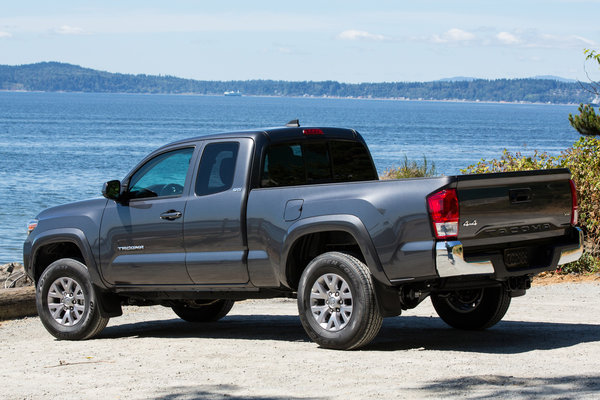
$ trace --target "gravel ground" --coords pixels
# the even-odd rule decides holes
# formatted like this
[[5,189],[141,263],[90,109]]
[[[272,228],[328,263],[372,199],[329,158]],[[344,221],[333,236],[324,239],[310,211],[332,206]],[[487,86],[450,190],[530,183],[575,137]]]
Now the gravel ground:
[[46,332],[37,317],[0,323],[2,399],[82,398],[87,399],[296,399],[499,398],[600,398],[600,283],[573,283],[533,287],[525,297],[515,298],[504,320],[491,329],[481,332],[464,332],[448,328],[435,314],[429,301],[399,317],[386,319],[377,339],[365,349],[349,352],[326,350],[309,341],[298,320],[295,300],[262,300],[237,303],[230,314],[220,322],[200,325],[182,322],[168,309],[160,307],[126,307],[123,316],[112,320],[98,339],[79,342],[58,342]]

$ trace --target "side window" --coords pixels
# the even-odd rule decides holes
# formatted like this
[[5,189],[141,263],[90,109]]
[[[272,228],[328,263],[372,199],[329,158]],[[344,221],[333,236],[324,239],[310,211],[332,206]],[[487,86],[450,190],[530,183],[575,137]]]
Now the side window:
[[271,187],[301,185],[305,183],[305,170],[303,158],[302,148],[300,144],[279,144],[270,147],[266,155],[262,173],[261,182],[261,187]]
[[223,142],[221,143],[212,143],[205,146],[200,163],[195,188],[195,193],[200,196],[222,192],[230,189],[233,183],[235,168],[239,147],[239,142]]
[[326,142],[322,141],[314,142],[292,143],[275,144],[267,150],[261,173],[261,187],[274,187],[337,182],[377,180],[378,176],[367,149],[362,143],[350,141],[333,140]]
[[307,143],[302,146],[303,150],[306,169],[306,183],[309,184],[326,183],[331,182],[331,166],[329,157],[328,144],[325,142],[319,142],[317,143]]
[[348,141],[331,141],[330,148],[334,175],[333,177],[335,182],[378,180],[378,176],[368,152],[365,146],[361,143]]
[[185,148],[164,153],[157,156],[145,163],[131,178],[129,184],[129,193],[131,198],[159,197],[181,195],[183,191],[190,160],[193,154],[194,148]]

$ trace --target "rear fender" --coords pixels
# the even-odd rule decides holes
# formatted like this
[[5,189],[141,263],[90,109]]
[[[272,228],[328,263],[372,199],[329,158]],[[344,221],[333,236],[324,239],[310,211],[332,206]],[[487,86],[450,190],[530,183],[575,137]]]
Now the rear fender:
[[297,240],[308,234],[330,231],[341,231],[349,233],[355,240],[358,244],[367,265],[371,273],[376,280],[385,285],[389,286],[391,283],[384,271],[370,236],[367,230],[360,219],[354,215],[342,214],[331,215],[312,217],[302,219],[290,226],[283,240],[284,243],[280,260],[279,271],[281,282],[286,282],[286,263],[290,252]]

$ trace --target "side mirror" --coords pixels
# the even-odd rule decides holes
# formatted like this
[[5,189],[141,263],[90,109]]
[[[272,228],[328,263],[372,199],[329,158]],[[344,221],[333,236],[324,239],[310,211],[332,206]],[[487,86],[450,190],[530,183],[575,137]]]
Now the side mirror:
[[102,189],[102,194],[105,198],[113,200],[118,201],[120,197],[121,187],[121,182],[118,180],[110,180],[112,181],[105,182]]

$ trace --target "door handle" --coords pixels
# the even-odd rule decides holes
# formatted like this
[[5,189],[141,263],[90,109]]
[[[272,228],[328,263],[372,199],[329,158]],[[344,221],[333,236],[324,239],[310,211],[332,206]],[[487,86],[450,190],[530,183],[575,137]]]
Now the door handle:
[[509,190],[509,197],[512,204],[524,203],[531,202],[532,200],[532,190],[529,188],[525,188],[521,189],[513,189]]
[[171,221],[180,218],[182,215],[182,213],[178,211],[174,210],[170,210],[161,214],[160,217],[162,219]]

